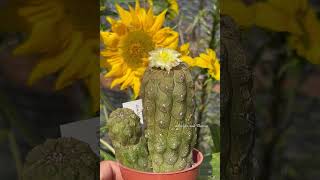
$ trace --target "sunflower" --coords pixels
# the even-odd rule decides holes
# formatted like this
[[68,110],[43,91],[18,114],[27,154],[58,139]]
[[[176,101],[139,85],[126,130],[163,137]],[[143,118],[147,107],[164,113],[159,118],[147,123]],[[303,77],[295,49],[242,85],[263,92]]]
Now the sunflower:
[[303,25],[305,33],[304,34],[290,35],[288,39],[289,46],[296,50],[296,53],[300,56],[305,58],[314,64],[320,64],[320,53],[319,49],[320,45],[320,23],[315,11],[314,11],[309,10],[306,14],[305,20],[303,21]]
[[[165,9],[167,8],[168,10],[169,18],[173,19],[174,18],[179,14],[179,3],[178,5],[177,0],[164,0],[166,1],[161,1],[161,2],[165,7],[161,9]],[[152,7],[154,4],[154,0],[148,0],[148,2]],[[158,3],[160,4],[159,1]],[[157,12],[157,9],[156,10]]]
[[[193,59],[188,56],[185,56],[181,58],[182,60],[190,66],[193,67],[198,67],[203,68],[208,70],[208,74],[213,78],[217,80],[220,80],[220,64],[216,55],[215,51],[214,51],[211,49],[206,49],[206,53],[202,53],[197,57]],[[189,45],[187,44],[183,47],[179,49],[185,49],[185,52],[189,52],[187,50]]]
[[313,64],[320,64],[320,53],[319,49],[320,43],[319,37],[320,33],[320,23],[316,14],[316,11],[309,5],[307,0],[284,0],[280,1],[276,0],[271,0],[253,3],[252,5],[247,6],[242,1],[226,0],[222,5],[222,13],[232,16],[238,24],[249,27],[254,25],[277,32],[288,32],[288,42],[290,47],[297,52],[298,55],[305,58]]
[[[89,1],[73,1],[54,0],[50,1],[36,0],[30,0],[22,3],[16,3],[12,12],[16,12],[17,16],[21,18],[18,20],[24,22],[26,26],[24,27],[19,26],[17,31],[25,33],[27,37],[13,52],[15,56],[36,55],[39,57],[38,62],[33,69],[28,80],[28,84],[32,85],[43,78],[49,75],[57,75],[55,86],[55,90],[60,90],[72,84],[76,81],[81,80],[85,83],[92,98],[93,110],[96,111],[99,109],[99,76],[97,72],[99,72],[99,65],[98,61],[99,55],[99,35],[95,34],[98,27],[94,26],[99,23],[98,16],[95,19],[96,10],[96,3]],[[87,8],[87,13],[83,15],[82,10]],[[97,19],[97,22],[92,20]]]
[[108,78],[113,78],[113,82],[111,84],[111,89],[117,85],[121,85],[119,89],[123,90],[129,87],[132,87],[135,97],[137,97],[139,93],[141,84],[140,80],[142,77],[148,65],[149,52],[157,48],[166,48],[177,49],[178,43],[178,33],[167,27],[162,27],[165,19],[166,10],[161,13],[157,16],[154,15],[152,5],[148,10],[141,8],[138,0],[137,0],[135,8],[129,7],[129,12],[118,5],[115,6],[121,19],[117,20],[107,17],[107,21],[111,24],[111,31],[100,33],[105,47],[101,52],[102,59],[100,66],[106,68],[109,72],[104,76]]

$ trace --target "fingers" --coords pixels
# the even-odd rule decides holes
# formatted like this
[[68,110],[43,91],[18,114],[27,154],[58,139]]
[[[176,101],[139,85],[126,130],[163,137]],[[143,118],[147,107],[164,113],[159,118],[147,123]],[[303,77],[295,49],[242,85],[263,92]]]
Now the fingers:
[[104,161],[100,162],[100,180],[113,180],[113,172],[109,161]]
[[117,163],[112,161],[103,161],[101,162],[100,163],[100,180],[123,180],[122,176],[121,175],[120,169]]
[[120,169],[118,163],[111,161],[110,160],[111,163],[110,164],[113,171],[113,173],[115,180],[123,180]]

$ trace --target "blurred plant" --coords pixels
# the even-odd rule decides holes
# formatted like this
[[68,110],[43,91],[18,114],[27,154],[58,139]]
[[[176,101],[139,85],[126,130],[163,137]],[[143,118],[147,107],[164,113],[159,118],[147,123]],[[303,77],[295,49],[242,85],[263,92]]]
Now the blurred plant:
[[[38,62],[33,69],[28,81],[28,84],[32,85],[38,81],[49,75],[53,75],[57,74],[57,79],[55,83],[55,89],[60,90],[80,80],[84,82],[92,98],[92,110],[96,112],[99,108],[98,102],[99,100],[99,83],[97,80],[99,77],[98,71],[99,71],[98,55],[99,47],[99,39],[97,34],[95,25],[100,22],[92,20],[97,16],[93,13],[96,5],[93,1],[68,1],[56,0],[52,1],[34,0],[24,2],[19,2],[13,1],[7,6],[11,8],[11,13],[15,14],[19,21],[25,22],[25,26],[19,26],[15,30],[26,34],[26,40],[14,50],[14,55],[19,56],[38,55],[39,59]],[[82,9],[87,9],[87,13],[82,13]]]
[[28,125],[28,122],[25,122],[19,115],[16,110],[14,105],[11,103],[7,97],[8,96],[1,91],[0,92],[0,119],[6,120],[3,123],[6,125],[0,129],[0,144],[7,143],[8,143],[9,148],[12,155],[12,158],[15,164],[17,174],[17,178],[21,177],[22,175],[23,161],[20,147],[17,141],[18,139],[17,134],[16,136],[15,132],[17,129],[26,140],[29,145],[35,145],[40,141],[40,137],[36,135]]
[[[217,57],[210,60],[218,59],[219,55],[220,25],[220,19],[219,2],[216,0],[202,0],[200,1],[194,1],[190,4],[189,1],[178,1],[181,6],[180,13],[178,21],[177,28],[180,34],[180,41],[182,42],[186,41],[190,42],[190,54],[194,55],[201,54],[208,54],[200,52],[209,48],[215,51]],[[213,77],[208,74],[208,66],[212,66],[209,64],[203,64],[201,68],[193,67],[193,76],[196,82],[196,115],[197,123],[201,124],[204,128],[199,128],[197,144],[197,148],[206,155],[211,156],[212,151],[218,152],[220,148],[220,143],[216,140],[220,138],[220,132],[218,131],[220,128],[220,107],[219,82]],[[196,63],[195,58],[190,60],[191,65]],[[217,126],[211,130],[207,128],[213,125]],[[206,167],[208,166],[204,166],[203,172]],[[199,60],[200,56],[196,58]],[[202,59],[201,62],[205,62]]]
[[220,180],[220,153],[213,153],[212,156],[211,164],[212,166],[212,176],[213,180]]
[[178,0],[164,0],[166,1],[160,0],[148,0],[148,4],[149,3],[152,8],[153,6],[154,11],[156,14],[159,13],[165,9],[168,9],[168,15],[169,19],[174,19],[179,13],[179,5],[177,1]]
[[242,0],[224,0],[222,8],[223,14],[229,15],[234,18],[236,22],[240,25],[247,27],[253,26],[253,25],[277,32],[284,32],[288,33],[287,40],[290,47],[300,56],[314,64],[320,64],[320,52],[318,49],[320,46],[320,22],[314,9],[308,4],[308,0],[284,0],[280,1],[276,0],[271,0],[253,3],[254,4],[248,5],[244,4]]

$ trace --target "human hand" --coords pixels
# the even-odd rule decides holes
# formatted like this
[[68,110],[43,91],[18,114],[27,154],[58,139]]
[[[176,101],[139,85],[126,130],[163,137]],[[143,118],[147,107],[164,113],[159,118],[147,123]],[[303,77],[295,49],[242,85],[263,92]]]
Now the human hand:
[[100,163],[100,180],[123,180],[119,167],[116,162],[110,161],[103,161],[101,162]]

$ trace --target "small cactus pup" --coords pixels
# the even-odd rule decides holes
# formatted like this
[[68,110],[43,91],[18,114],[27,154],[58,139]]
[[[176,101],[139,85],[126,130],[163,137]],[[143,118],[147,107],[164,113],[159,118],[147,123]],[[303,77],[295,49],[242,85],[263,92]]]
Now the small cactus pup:
[[110,114],[107,123],[107,131],[115,149],[116,159],[122,164],[130,168],[131,168],[143,171],[151,171],[149,164],[147,145],[146,139],[142,136],[142,128],[140,123],[140,119],[132,110],[125,108],[118,108]]
[[39,145],[35,147],[27,154],[26,161],[23,167],[21,180],[87,180],[89,179],[94,180],[99,180],[99,173],[98,169],[99,165],[99,160],[98,156],[94,153],[88,144],[73,138],[68,138],[65,137],[57,139],[49,139],[43,144]]
[[176,51],[169,49],[161,48],[150,52],[150,66],[145,73],[142,81],[141,94],[143,102],[143,114],[146,125],[145,135],[148,142],[149,157],[152,163],[153,172],[172,172],[182,170],[189,167],[193,164],[192,155],[192,151],[196,141],[196,129],[194,125],[194,85],[192,77],[188,67],[179,59],[180,54]]

